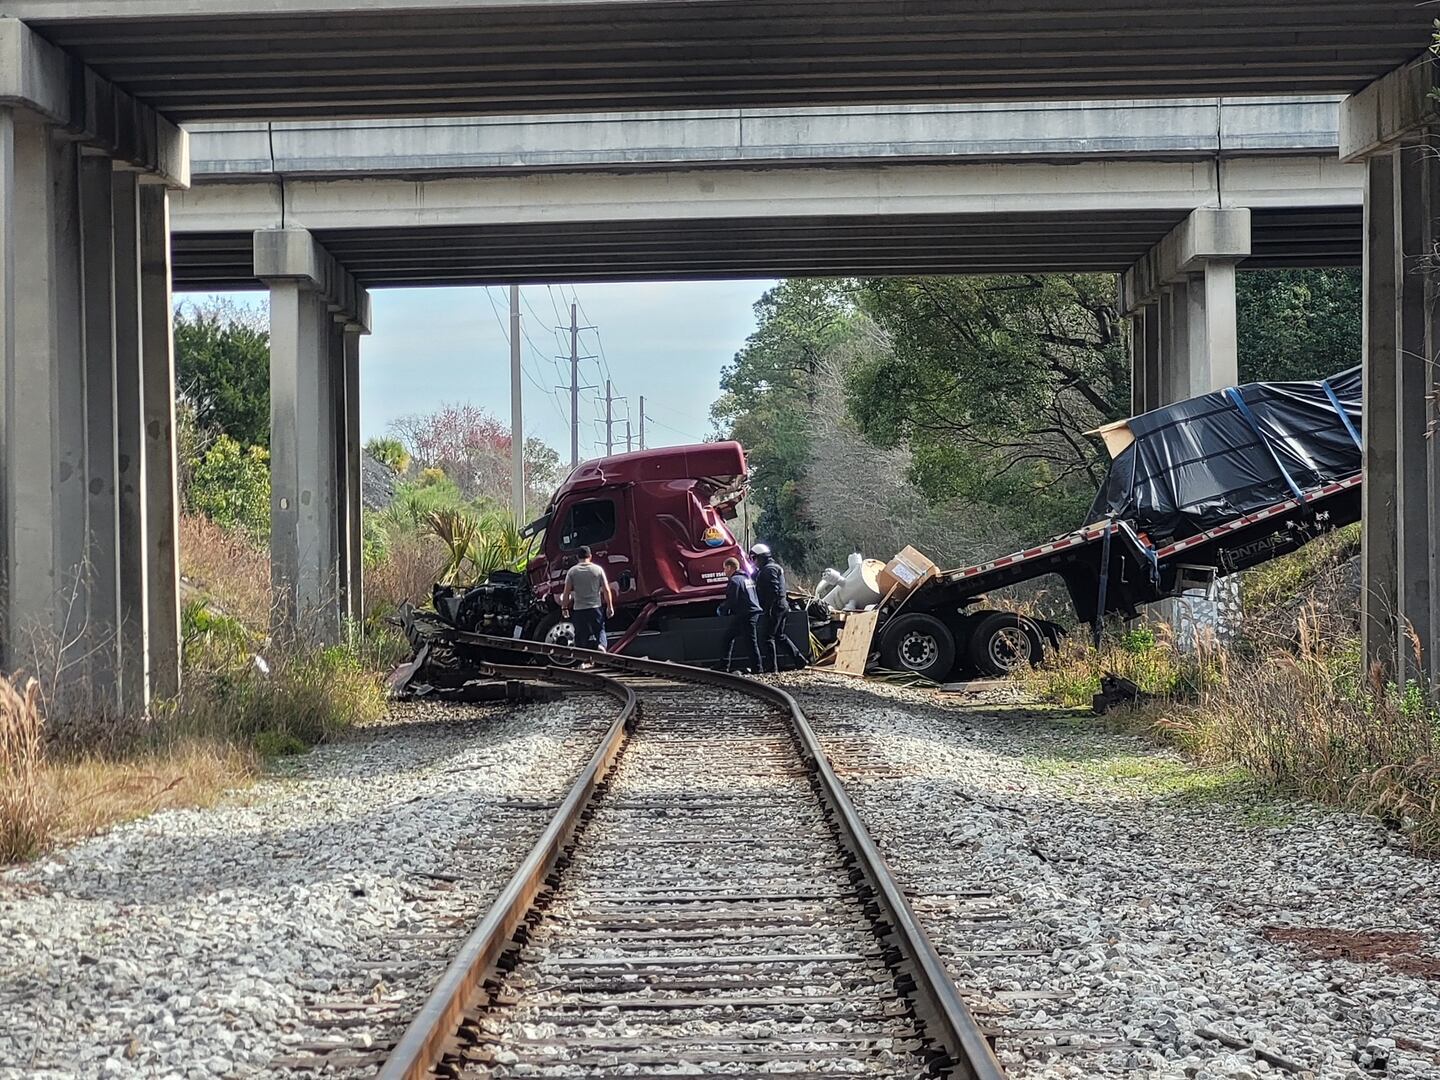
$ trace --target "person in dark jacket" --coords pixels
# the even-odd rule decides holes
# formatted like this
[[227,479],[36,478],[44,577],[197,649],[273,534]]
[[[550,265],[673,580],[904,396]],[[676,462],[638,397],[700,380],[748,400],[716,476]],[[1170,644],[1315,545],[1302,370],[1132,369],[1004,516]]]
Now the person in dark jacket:
[[749,666],[746,671],[755,672],[762,668],[757,634],[761,607],[754,582],[741,568],[739,561],[732,557],[725,561],[724,568],[729,578],[725,602],[720,613],[729,617],[729,623],[725,635],[726,671],[732,670],[734,645],[739,640],[749,652]]
[[769,546],[759,542],[750,551],[758,568],[755,578],[756,590],[763,614],[759,642],[763,661],[768,656],[771,671],[779,671],[778,656],[782,650],[800,667],[806,666],[809,661],[788,636],[785,626],[789,610],[785,575],[783,568],[775,561]]

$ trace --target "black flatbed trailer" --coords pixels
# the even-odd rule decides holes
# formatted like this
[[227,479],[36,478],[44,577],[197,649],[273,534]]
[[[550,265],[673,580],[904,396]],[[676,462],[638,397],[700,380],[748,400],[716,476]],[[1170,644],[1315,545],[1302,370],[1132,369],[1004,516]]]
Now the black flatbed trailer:
[[882,607],[876,635],[884,665],[942,680],[958,665],[998,676],[1038,661],[1047,644],[1057,648],[1062,630],[1057,624],[980,606],[988,593],[1055,575],[1064,582],[1078,621],[1098,629],[1107,615],[1137,618],[1142,607],[1290,553],[1322,534],[1361,519],[1361,476],[1356,474],[1242,515],[1197,534],[1157,547],[1128,520],[1101,520],[1017,553],[934,576],[905,597]]

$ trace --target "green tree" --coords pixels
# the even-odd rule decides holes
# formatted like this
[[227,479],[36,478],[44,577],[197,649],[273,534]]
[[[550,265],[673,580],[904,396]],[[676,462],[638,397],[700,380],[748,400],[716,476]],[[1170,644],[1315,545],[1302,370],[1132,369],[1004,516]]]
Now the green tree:
[[184,304],[177,309],[174,323],[177,388],[194,409],[196,421],[203,428],[224,433],[241,444],[268,447],[270,431],[269,363],[270,359],[268,330],[260,313],[225,301],[212,301],[201,305]]
[[375,460],[384,464],[399,474],[407,473],[411,462],[411,458],[401,439],[390,437],[374,437],[365,444],[365,453]]
[[1251,270],[1239,274],[1237,288],[1240,378],[1242,382],[1320,379],[1359,363],[1362,347],[1363,303],[1361,273],[1354,269]]
[[813,527],[805,509],[804,478],[818,389],[817,377],[827,357],[857,334],[861,317],[853,302],[850,284],[842,282],[793,279],[768,290],[755,305],[757,328],[721,375],[721,395],[710,412],[719,434],[743,443],[752,472],[751,501],[756,511],[756,528],[782,559],[794,564],[805,564],[813,538]]
[[1004,275],[1000,276],[869,280],[860,285],[860,304],[890,339],[892,350],[857,366],[849,377],[849,406],[864,435],[879,446],[908,445],[912,453],[912,480],[934,502],[960,500],[1004,510],[1014,518],[1021,535],[1038,536],[1074,526],[1105,474],[1103,454],[1083,432],[1129,412],[1128,342],[1115,307],[1114,278],[1103,275]]
[[220,435],[194,466],[188,497],[193,509],[228,529],[241,529],[256,539],[263,539],[269,536],[271,487],[268,450],[260,446],[243,447],[228,435]]

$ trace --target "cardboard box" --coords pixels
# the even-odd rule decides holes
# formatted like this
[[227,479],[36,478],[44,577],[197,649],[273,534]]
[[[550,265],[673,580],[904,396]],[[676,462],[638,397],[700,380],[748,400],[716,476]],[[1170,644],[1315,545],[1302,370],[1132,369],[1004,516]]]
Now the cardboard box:
[[885,566],[878,576],[881,594],[889,594],[893,588],[896,596],[904,596],[939,572],[935,563],[911,546],[907,546]]

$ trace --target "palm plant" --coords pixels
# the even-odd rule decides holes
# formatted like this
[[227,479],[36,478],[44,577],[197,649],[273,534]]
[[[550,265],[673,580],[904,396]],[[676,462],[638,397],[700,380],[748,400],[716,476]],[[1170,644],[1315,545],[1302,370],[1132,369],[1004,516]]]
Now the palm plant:
[[479,517],[459,509],[442,509],[429,513],[427,520],[431,530],[446,546],[446,562],[437,576],[441,585],[453,586],[466,582],[483,581],[497,571],[517,571],[523,569],[529,558],[531,544],[520,535],[520,527],[510,513],[492,512]]

